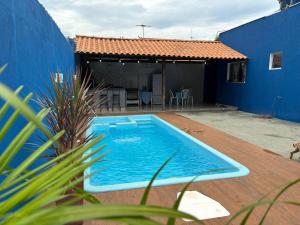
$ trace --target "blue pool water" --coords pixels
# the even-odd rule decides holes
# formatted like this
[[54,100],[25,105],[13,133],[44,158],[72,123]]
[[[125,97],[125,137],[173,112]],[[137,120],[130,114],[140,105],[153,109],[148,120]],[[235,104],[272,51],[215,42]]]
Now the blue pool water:
[[[250,171],[245,167],[180,130],[157,117],[152,115],[143,115],[139,116],[105,117],[98,117],[94,118],[89,133],[93,132],[96,135],[105,135],[105,139],[97,146],[108,145],[100,154],[111,149],[111,153],[106,156],[104,160],[95,164],[85,172],[85,174],[96,173],[84,181],[85,190],[92,192],[100,192],[120,190],[146,187],[151,178],[166,160],[175,154],[174,158],[164,169],[154,184],[154,186],[164,185],[188,182],[197,177],[196,181],[237,177],[247,175]],[[102,172],[97,172],[100,168]]]

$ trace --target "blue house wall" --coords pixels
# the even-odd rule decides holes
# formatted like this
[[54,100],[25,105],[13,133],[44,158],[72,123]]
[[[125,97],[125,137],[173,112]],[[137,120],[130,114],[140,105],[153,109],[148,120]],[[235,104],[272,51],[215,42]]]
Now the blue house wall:
[[[241,110],[254,113],[271,115],[278,118],[293,121],[300,122],[300,99],[299,95],[300,87],[300,28],[299,24],[300,18],[300,6],[299,4],[292,7],[272,15],[254,21],[225,32],[220,35],[220,39],[223,43],[248,56],[249,60],[247,67],[247,75],[245,84],[230,83],[226,82],[226,64],[221,64],[219,68],[217,95],[217,101],[224,104],[228,104],[238,106]],[[270,53],[282,52],[283,56],[283,68],[280,70],[269,70]]]
[[36,0],[8,0],[6,1],[0,1],[0,42],[1,46],[0,53],[0,65],[8,63],[8,67],[4,73],[0,78],[0,81],[6,84],[12,88],[16,88],[20,85],[24,85],[27,91],[36,91],[40,89],[43,84],[49,81],[50,74],[58,71],[69,72],[74,69],[74,54],[73,47],[60,31],[58,27],[41,4]]
[[[9,64],[4,72],[0,77],[0,82],[5,84],[14,90],[21,85],[25,85],[21,95],[23,97],[30,92],[37,94],[47,86],[50,82],[50,74],[55,72],[70,73],[74,70],[75,64],[73,46],[63,35],[56,24],[41,4],[36,0],[0,0],[0,65]],[[0,153],[15,136],[25,123],[25,121],[20,119],[10,131],[10,135],[4,140],[0,141]],[[20,156],[18,156],[14,163],[17,164],[30,152],[25,149]],[[37,111],[38,107],[32,100],[30,105]],[[0,126],[4,123],[8,116],[0,121]],[[1,107],[3,102],[0,102]]]

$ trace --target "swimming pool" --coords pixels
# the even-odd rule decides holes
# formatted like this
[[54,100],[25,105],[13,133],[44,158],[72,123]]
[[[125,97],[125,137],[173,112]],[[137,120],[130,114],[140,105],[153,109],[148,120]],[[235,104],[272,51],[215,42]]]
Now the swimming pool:
[[[193,178],[197,177],[194,182],[218,179],[238,177],[247,175],[249,171],[247,168],[223,154],[189,135],[163,120],[154,115],[138,115],[132,116],[95,117],[87,134],[93,133],[96,135],[100,135],[104,134],[106,138],[95,147],[106,144],[108,146],[103,151],[111,150],[111,153],[106,156],[104,160],[95,164],[85,171],[85,175],[96,173],[84,180],[84,190],[91,192],[104,192],[140,188],[146,187],[152,177],[165,161],[175,154],[174,158],[164,169],[154,183],[154,186],[166,185],[190,182]],[[102,169],[101,172],[94,172],[100,169]]]

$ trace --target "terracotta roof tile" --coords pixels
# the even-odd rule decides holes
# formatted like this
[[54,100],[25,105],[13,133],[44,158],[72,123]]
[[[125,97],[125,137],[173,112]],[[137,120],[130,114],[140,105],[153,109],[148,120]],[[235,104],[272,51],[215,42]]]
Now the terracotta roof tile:
[[247,57],[222,43],[217,41],[182,40],[162,39],[134,39],[112,38],[82,36],[81,36],[76,36],[76,53],[96,54],[100,54],[104,56],[115,56],[117,55],[143,57],[141,56],[154,57],[160,57],[165,58],[169,57],[180,58],[203,59],[246,59]]

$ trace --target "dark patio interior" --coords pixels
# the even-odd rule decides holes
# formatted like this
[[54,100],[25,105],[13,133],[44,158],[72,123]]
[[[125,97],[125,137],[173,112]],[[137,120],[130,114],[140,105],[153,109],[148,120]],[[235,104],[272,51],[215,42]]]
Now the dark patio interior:
[[[91,74],[91,84],[92,88],[96,88],[100,84],[104,85],[105,90],[96,93],[94,97],[96,102],[99,101],[99,112],[151,111],[163,111],[167,110],[178,111],[185,111],[208,108],[212,109],[219,108],[216,101],[217,83],[217,76],[220,62],[226,63],[240,61],[245,61],[246,57],[240,54],[218,42],[185,41],[175,40],[112,39],[104,38],[77,37],[77,49],[76,57],[77,65],[82,71],[84,75]],[[156,45],[166,42],[161,48]],[[112,45],[116,45],[116,48],[108,49]],[[105,101],[100,102],[100,99],[106,99]],[[168,43],[169,47],[165,47]]]

